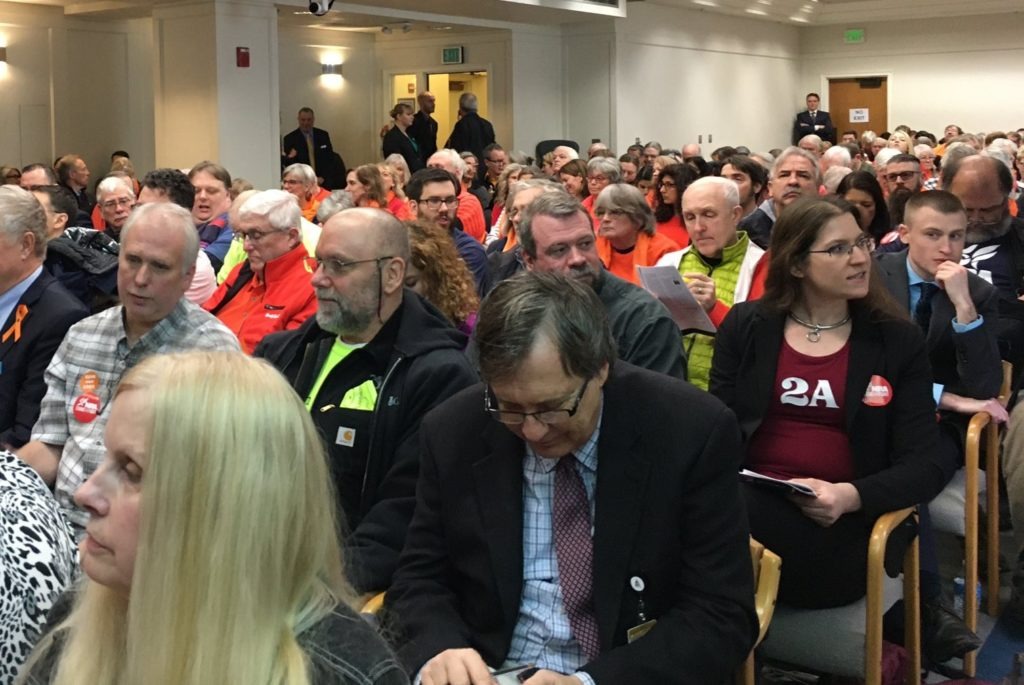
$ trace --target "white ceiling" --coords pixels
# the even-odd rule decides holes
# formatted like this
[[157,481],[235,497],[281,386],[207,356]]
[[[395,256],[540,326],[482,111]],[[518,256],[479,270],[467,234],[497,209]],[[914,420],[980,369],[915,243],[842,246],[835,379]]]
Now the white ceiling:
[[844,24],[854,27],[870,22],[902,20],[913,21],[945,20],[951,17],[984,14],[1019,13],[1024,24],[1024,0],[889,0],[655,0],[660,4],[788,23],[795,25],[829,25]]

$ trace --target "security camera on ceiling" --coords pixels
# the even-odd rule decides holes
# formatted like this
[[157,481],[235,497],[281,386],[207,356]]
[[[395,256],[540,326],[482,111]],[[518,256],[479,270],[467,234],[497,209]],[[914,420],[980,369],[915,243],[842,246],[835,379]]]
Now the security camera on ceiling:
[[309,10],[313,15],[320,16],[326,15],[333,5],[334,0],[311,0],[309,4]]

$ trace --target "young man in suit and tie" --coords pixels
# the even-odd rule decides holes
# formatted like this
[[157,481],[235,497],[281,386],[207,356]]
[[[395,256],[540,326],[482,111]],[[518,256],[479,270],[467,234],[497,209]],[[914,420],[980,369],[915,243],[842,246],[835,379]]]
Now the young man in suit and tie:
[[491,670],[532,663],[541,669],[524,681],[528,685],[722,683],[747,655],[756,633],[747,525],[737,477],[741,443],[735,417],[718,400],[682,381],[618,361],[604,310],[592,287],[578,278],[529,271],[500,283],[482,304],[475,334],[483,383],[466,389],[429,414],[423,421],[416,509],[382,618],[400,634],[399,656],[424,685],[491,684]]
[[[933,375],[933,391],[940,417],[940,446],[947,459],[963,463],[964,436],[971,414],[986,410],[999,424],[1007,420],[1007,410],[995,399],[1001,387],[1002,369],[996,337],[998,295],[994,288],[959,264],[967,233],[967,216],[960,200],[950,193],[939,190],[911,195],[905,205],[904,222],[899,227],[900,239],[908,246],[905,251],[880,255],[878,262],[886,288],[923,330]],[[921,584],[925,657],[936,663],[980,645],[980,640],[960,621],[941,606],[938,567],[926,509],[922,508],[922,565]]]
[[807,110],[797,114],[793,125],[792,140],[792,145],[798,145],[800,139],[809,134],[816,134],[823,140],[828,141],[834,144],[836,140],[836,130],[828,112],[818,109],[820,102],[819,94],[811,92],[806,97]]
[[21,448],[30,439],[32,427],[39,415],[40,405],[46,391],[44,372],[69,327],[89,314],[85,306],[43,269],[47,238],[47,217],[43,207],[31,193],[15,186],[0,186],[0,447],[7,449]]

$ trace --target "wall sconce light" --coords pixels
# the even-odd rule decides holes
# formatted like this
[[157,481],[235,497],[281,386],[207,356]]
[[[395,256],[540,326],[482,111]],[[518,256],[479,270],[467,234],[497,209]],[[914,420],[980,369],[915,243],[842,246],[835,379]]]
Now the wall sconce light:
[[341,64],[321,64],[321,76],[341,76],[342,72]]

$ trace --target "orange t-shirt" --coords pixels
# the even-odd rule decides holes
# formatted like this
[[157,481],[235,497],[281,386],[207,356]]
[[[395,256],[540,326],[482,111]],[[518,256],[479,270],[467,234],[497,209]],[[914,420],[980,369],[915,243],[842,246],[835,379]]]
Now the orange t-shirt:
[[597,248],[599,257],[609,271],[623,279],[635,284],[639,284],[639,278],[636,270],[636,266],[654,266],[663,255],[681,249],[674,241],[660,234],[648,235],[642,232],[637,235],[637,241],[632,251],[624,254],[616,251],[608,240],[599,236],[597,240]]
[[674,216],[667,221],[657,223],[656,228],[657,233],[666,237],[678,244],[680,248],[686,248],[690,243],[690,238],[681,217]]

